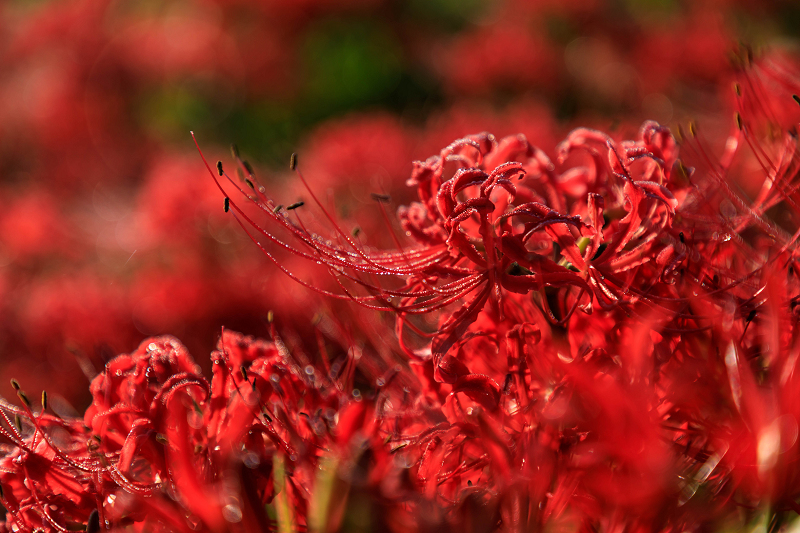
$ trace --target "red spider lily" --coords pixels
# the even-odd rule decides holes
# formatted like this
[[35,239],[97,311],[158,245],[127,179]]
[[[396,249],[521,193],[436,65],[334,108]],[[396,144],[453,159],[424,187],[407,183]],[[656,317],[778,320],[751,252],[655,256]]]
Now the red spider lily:
[[[542,307],[552,322],[562,324],[579,305],[589,312],[593,296],[601,306],[615,305],[625,298],[617,294],[631,284],[618,275],[645,263],[658,247],[660,276],[667,276],[681,260],[681,255],[654,239],[669,225],[677,201],[663,184],[669,181],[675,161],[675,142],[664,128],[650,123],[643,125],[640,142],[617,145],[608,136],[589,130],[575,130],[559,149],[563,160],[579,148],[592,155],[594,167],[576,167],[558,174],[549,159],[519,136],[496,141],[490,134],[457,140],[436,156],[416,164],[409,185],[416,185],[420,202],[399,210],[401,225],[422,247],[388,253],[368,252],[336,225],[338,244],[309,233],[299,220],[296,224],[267,197],[245,164],[241,168],[255,193],[254,200],[268,219],[302,243],[309,251],[293,247],[261,227],[233,201],[229,203],[236,213],[265,237],[307,259],[326,264],[347,297],[369,306],[392,309],[397,313],[400,338],[411,316],[430,313],[468,297],[462,308],[444,317],[431,346],[437,380],[457,379],[442,376],[441,359],[476,318],[491,297],[503,316],[502,294],[539,292]],[[572,289],[572,306],[557,317],[545,297],[545,287],[567,287]],[[598,223],[603,217],[605,199],[593,190],[611,190],[609,210],[626,212],[610,229],[609,238],[603,239]],[[577,181],[592,189],[585,203],[573,202],[567,211],[565,192]],[[396,289],[376,284],[364,276],[391,276],[402,280]],[[357,295],[347,284],[363,287],[368,295]],[[513,183],[528,173],[532,185]],[[455,167],[451,178],[444,178],[445,167]],[[607,150],[608,162],[601,155],[595,144]],[[328,219],[335,224],[333,216],[320,204]],[[631,243],[630,252],[617,254]],[[605,245],[605,251],[598,254],[600,244]],[[653,291],[651,285],[640,290]]]
[[32,413],[30,403],[23,393],[24,405],[22,409],[3,401],[1,416],[6,424],[0,431],[4,441],[5,453],[0,466],[0,481],[2,506],[11,514],[1,528],[5,531],[31,531],[36,527],[46,527],[56,524],[48,529],[66,531],[65,527],[80,526],[88,521],[92,510],[97,506],[93,491],[86,489],[95,482],[89,469],[82,462],[90,435],[83,427],[79,420],[65,420],[46,414],[43,409],[39,414]]
[[[282,344],[256,340],[225,331],[213,356],[213,377],[209,385],[183,346],[173,337],[148,338],[133,354],[116,357],[92,383],[93,402],[82,421],[68,420],[4,403],[2,413],[7,426],[1,433],[16,448],[4,458],[1,474],[3,504],[10,513],[7,526],[15,531],[65,531],[88,520],[94,509],[104,527],[134,526],[137,531],[252,531],[274,529],[275,523],[265,512],[265,504],[274,506],[279,514],[288,512],[296,527],[305,527],[314,485],[319,483],[316,467],[324,455],[342,449],[336,460],[346,460],[353,436],[366,430],[352,415],[363,412],[349,394],[351,374],[334,375],[309,364],[302,366]],[[284,480],[277,486],[277,468]]]

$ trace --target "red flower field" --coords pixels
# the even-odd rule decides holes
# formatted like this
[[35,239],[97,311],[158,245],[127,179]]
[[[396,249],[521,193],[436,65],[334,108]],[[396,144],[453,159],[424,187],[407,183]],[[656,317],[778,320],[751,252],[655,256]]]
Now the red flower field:
[[0,223],[0,373],[9,381],[0,409],[0,532],[503,531],[793,531],[800,526],[800,264],[797,253],[800,236],[800,55],[794,52],[796,7],[743,2],[499,2],[494,5],[365,1],[176,1],[163,4],[72,0],[3,6],[0,155],[5,167]]

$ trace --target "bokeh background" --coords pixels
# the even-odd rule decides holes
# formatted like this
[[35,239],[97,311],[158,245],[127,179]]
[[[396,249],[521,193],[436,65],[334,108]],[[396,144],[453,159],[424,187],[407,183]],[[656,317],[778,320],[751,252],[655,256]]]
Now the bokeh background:
[[288,168],[290,153],[297,152],[311,186],[363,231],[364,240],[380,242],[386,229],[361,211],[373,203],[368,192],[392,195],[391,211],[410,197],[405,186],[412,160],[428,158],[457,137],[486,130],[501,136],[519,132],[550,154],[563,134],[579,124],[631,135],[645,118],[674,126],[692,118],[713,126],[731,118],[726,108],[733,94],[727,81],[745,49],[795,54],[800,23],[800,4],[794,1],[700,0],[210,0],[180,1],[120,0],[6,1],[0,4],[0,373],[0,395],[14,396],[8,379],[15,376],[32,395],[46,388],[57,410],[81,410],[88,404],[88,381],[112,356],[132,350],[148,335],[174,334],[203,366],[223,327],[265,337],[269,310],[284,327],[315,321],[322,303],[276,270],[222,208],[222,197],[205,170],[188,132],[193,130],[209,160],[231,162],[229,143],[235,143],[279,202],[291,203],[305,194]]

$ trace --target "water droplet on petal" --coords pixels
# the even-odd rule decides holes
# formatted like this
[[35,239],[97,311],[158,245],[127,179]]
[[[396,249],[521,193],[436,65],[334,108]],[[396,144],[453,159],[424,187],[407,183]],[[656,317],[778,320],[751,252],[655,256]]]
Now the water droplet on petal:
[[233,504],[229,504],[223,507],[222,512],[223,517],[227,522],[234,523],[239,523],[242,519],[242,512],[241,508],[237,505]]
[[260,465],[260,458],[256,453],[252,452],[249,452],[245,454],[242,459],[244,464],[247,468],[253,469],[256,468]]

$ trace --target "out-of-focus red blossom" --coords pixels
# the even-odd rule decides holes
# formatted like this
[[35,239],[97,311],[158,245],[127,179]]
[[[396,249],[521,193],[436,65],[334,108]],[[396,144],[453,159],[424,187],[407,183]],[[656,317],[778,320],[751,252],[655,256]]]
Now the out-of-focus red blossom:
[[457,90],[469,94],[478,94],[487,93],[499,88],[536,88],[551,90],[560,81],[552,74],[555,70],[557,51],[540,32],[531,32],[524,22],[518,22],[503,25],[495,24],[473,34],[468,34],[451,43],[441,55],[447,81]]
[[[531,2],[509,1],[495,3],[473,18],[476,23],[449,39],[441,39],[435,43],[431,62],[450,93],[461,96],[535,92],[562,96],[565,86],[584,94],[596,105],[599,101],[620,109],[635,108],[649,96],[675,95],[679,86],[687,82],[694,85],[700,80],[719,82],[729,74],[728,52],[736,31],[730,19],[733,12],[749,13],[758,8],[745,2],[703,1],[689,3],[668,3],[655,10],[630,2],[623,11],[609,7],[608,2]],[[423,48],[417,53],[426,54],[427,49]]]
[[713,6],[701,4],[690,8],[682,24],[676,25],[668,19],[647,29],[647,38],[641,40],[640,45],[633,54],[634,63],[641,72],[640,78],[644,90],[650,92],[669,92],[674,88],[669,85],[683,79],[699,79],[713,81],[718,80],[727,73],[729,51],[731,38],[728,34],[722,14]]
[[[364,116],[353,116],[321,126],[311,137],[302,152],[308,155],[303,162],[308,171],[310,187],[327,195],[337,205],[356,205],[371,204],[370,191],[380,191],[395,197],[406,194],[406,188],[402,186],[404,178],[408,173],[414,147],[412,132],[397,119],[387,114],[372,113]],[[361,225],[369,236],[381,233],[384,227],[373,223],[371,227]],[[306,192],[301,183],[292,183],[292,192],[298,198],[306,196]]]
[[6,262],[15,261],[25,264],[42,255],[55,253],[69,254],[71,238],[68,225],[60,213],[57,199],[46,190],[30,190],[22,197],[9,199],[10,205],[0,217],[0,245]]
[[374,0],[359,1],[249,2],[172,2],[161,9],[140,9],[138,3],[125,0],[72,0],[67,2],[36,5],[8,4],[1,5],[3,37],[0,59],[5,74],[0,82],[0,119],[3,136],[0,154],[7,169],[66,186],[76,197],[100,180],[128,181],[137,176],[149,157],[160,150],[160,136],[147,116],[160,99],[184,90],[225,113],[246,99],[251,103],[254,98],[294,98],[302,75],[296,67],[306,28],[316,20],[342,12],[351,13],[376,8]]

